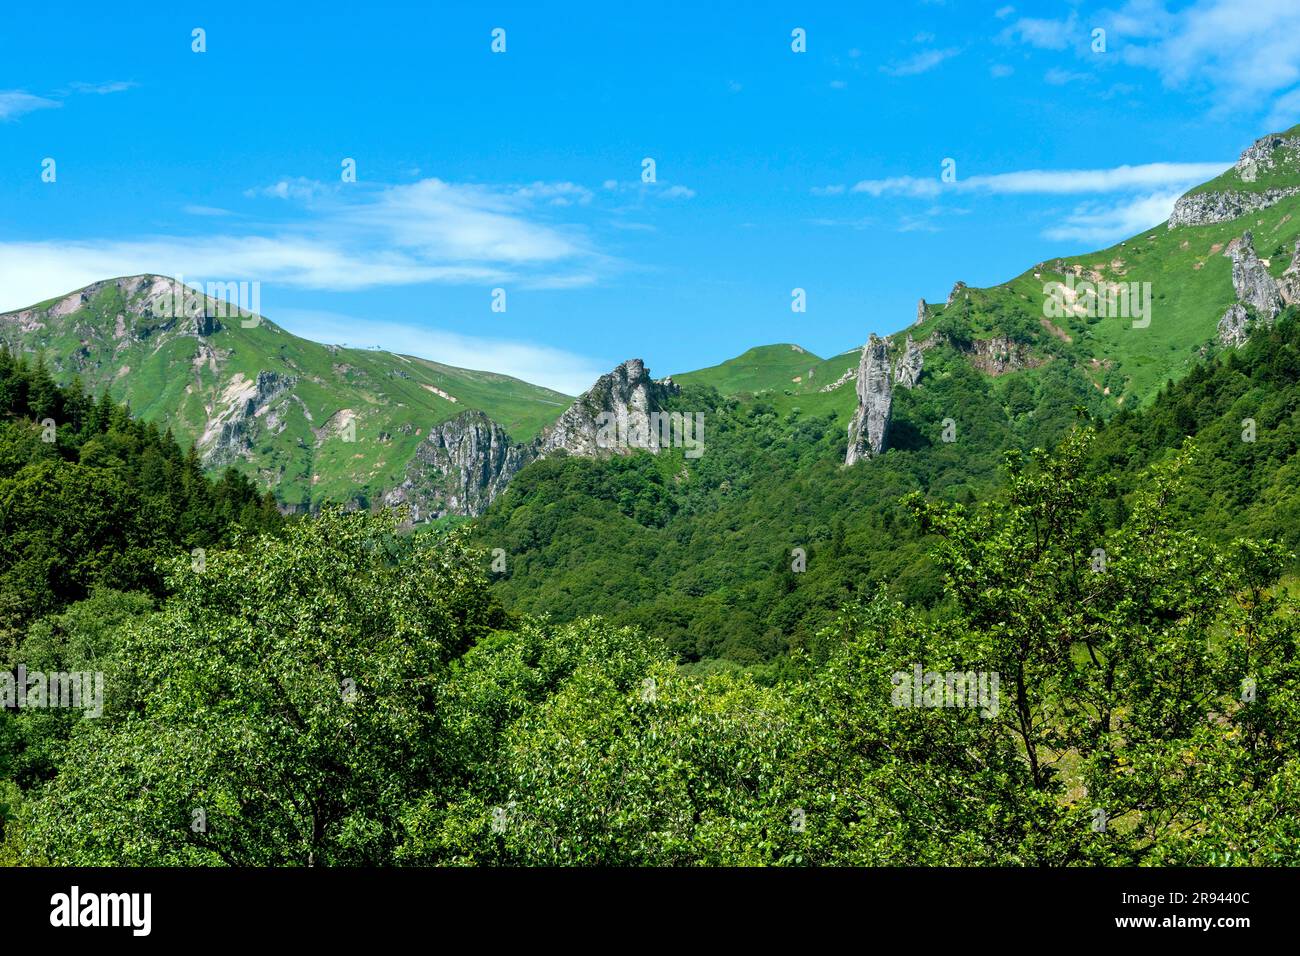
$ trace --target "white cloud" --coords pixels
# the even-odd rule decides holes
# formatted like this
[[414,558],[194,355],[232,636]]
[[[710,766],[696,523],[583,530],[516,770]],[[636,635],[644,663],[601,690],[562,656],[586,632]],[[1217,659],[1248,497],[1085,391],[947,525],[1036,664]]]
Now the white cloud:
[[1165,221],[1183,190],[1173,190],[1141,195],[1110,204],[1088,203],[1079,206],[1064,216],[1060,223],[1045,230],[1043,234],[1047,239],[1085,242],[1100,245],[1108,245],[1116,241],[1145,231]]
[[995,64],[990,67],[990,74],[995,78],[1004,78],[1010,76],[1015,72],[1012,66],[1004,64]]
[[231,211],[222,208],[202,205],[189,204],[183,207],[184,212],[191,215],[210,217],[223,217],[232,215]]
[[1288,129],[1300,122],[1300,88],[1297,88],[1280,97],[1274,104],[1265,124],[1272,130]]
[[243,192],[246,198],[264,197],[298,201],[308,201],[328,192],[331,188],[320,182],[303,177],[294,177],[280,180],[267,186],[247,189]]
[[874,196],[895,195],[919,198],[934,198],[945,192],[980,192],[996,194],[1073,194],[1130,191],[1176,185],[1185,187],[1212,178],[1225,170],[1232,162],[1217,163],[1154,163],[1138,165],[1125,165],[1109,169],[1079,170],[1030,170],[969,177],[952,183],[943,183],[937,178],[923,178],[907,176],[859,181],[850,191]]
[[[1247,110],[1252,113],[1271,107],[1270,98],[1283,94],[1290,96],[1300,82],[1300,5],[1293,0],[1201,0],[1173,13],[1157,0],[1131,0],[1107,21],[1113,45],[1125,63],[1155,70],[1168,88],[1207,88],[1219,112]],[[1273,117],[1280,107],[1273,105]]]
[[71,88],[74,92],[100,95],[106,95],[125,91],[136,87],[137,83],[130,81],[113,81],[99,84],[80,82],[71,83]]
[[[304,202],[304,217],[291,223],[262,229],[259,234],[220,233],[197,236],[147,236],[131,238],[0,242],[0,310],[18,308],[105,278],[146,272],[213,281],[248,280],[294,288],[339,291],[425,283],[507,283],[523,288],[571,288],[595,283],[602,268],[613,263],[593,250],[580,229],[552,224],[536,216],[533,209],[544,199],[578,194],[567,188],[465,186],[432,179],[401,186],[330,190],[300,180],[286,186],[285,197]],[[224,210],[193,205],[185,210],[194,215],[215,216]]]
[[1051,68],[1044,74],[1044,81],[1050,85],[1065,85],[1074,82],[1087,81],[1093,78],[1090,74],[1075,72],[1059,68]]
[[57,101],[16,90],[10,91],[0,91],[0,121],[13,119],[21,115],[41,109],[56,108],[62,105]]
[[922,51],[896,64],[881,67],[882,72],[898,77],[917,75],[928,71],[936,67],[946,60],[960,53],[960,48],[947,48]]
[[997,9],[994,14],[995,17],[999,19],[1005,19],[1015,13],[1015,7],[1007,5]]
[[1017,41],[1040,49],[1057,50],[1064,50],[1073,42],[1077,35],[1077,13],[1073,10],[1065,21],[1042,18],[1021,18],[1004,30],[1002,34],[1003,39]]
[[317,341],[360,347],[380,346],[386,350],[420,357],[463,368],[484,369],[511,376],[571,395],[577,395],[587,390],[599,376],[609,370],[589,358],[562,350],[523,341],[471,336],[395,322],[373,321],[336,313],[308,310],[283,310],[271,319],[293,333]]

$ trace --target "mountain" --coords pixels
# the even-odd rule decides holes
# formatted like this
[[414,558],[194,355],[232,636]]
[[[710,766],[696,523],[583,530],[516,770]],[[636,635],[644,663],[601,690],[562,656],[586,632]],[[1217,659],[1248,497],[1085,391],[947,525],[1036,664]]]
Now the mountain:
[[144,275],[104,281],[22,310],[0,315],[0,340],[19,353],[37,353],[61,382],[79,378],[85,387],[129,404],[133,413],[169,429],[181,442],[195,444],[205,465],[213,470],[232,465],[274,492],[284,506],[303,509],[328,501],[373,504],[421,470],[418,455],[437,427],[468,412],[480,412],[519,439],[532,439],[570,405],[570,397],[500,374],[456,368],[409,355],[318,344],[293,335],[261,316],[239,313],[224,301],[194,293],[165,277]]
[[[529,462],[563,453],[587,458],[638,447],[659,451],[658,430],[673,424],[663,416],[682,387],[702,386],[741,404],[770,406],[780,416],[830,420],[840,434],[839,459],[848,465],[968,428],[966,406],[935,407],[931,419],[917,420],[899,409],[925,407],[939,375],[951,375],[955,359],[991,381],[984,391],[1001,418],[1029,415],[1023,435],[1050,436],[1054,412],[1033,406],[1068,394],[1100,417],[1150,402],[1167,381],[1180,379],[1219,348],[1242,346],[1253,323],[1269,323],[1300,294],[1300,127],[1258,139],[1231,169],[1180,198],[1169,221],[1106,250],[1041,262],[1006,283],[982,289],[957,281],[943,304],[919,302],[915,318],[870,346],[823,359],[794,344],[761,346],[716,366],[654,382],[637,359],[604,376],[580,400],[494,373],[459,369],[407,355],[322,345],[291,335],[261,316],[238,314],[218,298],[199,295],[194,308],[177,308],[186,291],[159,275],[114,279],[0,317],[0,339],[18,352],[39,353],[56,377],[110,394],[197,447],[207,468],[234,466],[274,492],[284,507],[302,509],[332,501],[367,507],[408,503],[423,517],[481,514]],[[613,429],[616,448],[598,448],[602,415]],[[673,405],[678,426],[704,410]],[[919,396],[900,404],[896,383]]]
[[[944,303],[919,303],[915,318],[894,333],[827,360],[791,343],[755,348],[717,366],[672,376],[682,390],[667,403],[672,410],[705,412],[708,452],[696,462],[673,450],[654,460],[548,461],[525,468],[474,528],[479,541],[510,556],[497,588],[510,608],[570,620],[597,613],[660,633],[682,660],[760,666],[797,647],[814,649],[844,603],[884,591],[922,608],[942,598],[929,541],[899,502],[910,492],[970,505],[996,492],[1004,453],[1055,446],[1080,418],[1111,424],[1095,467],[1126,473],[1171,454],[1189,434],[1211,436],[1214,458],[1199,470],[1199,504],[1188,516],[1228,538],[1235,524],[1249,519],[1256,534],[1295,538],[1279,519],[1300,512],[1300,502],[1270,475],[1291,473],[1294,465],[1295,324],[1300,228],[1300,141],[1294,130],[1257,141],[1231,170],[1180,200],[1172,220],[1102,252],[1040,263],[1005,284],[981,290],[958,281]],[[1123,517],[1125,486],[1094,506],[1098,528]],[[1260,429],[1257,443],[1240,438],[1247,417]]]

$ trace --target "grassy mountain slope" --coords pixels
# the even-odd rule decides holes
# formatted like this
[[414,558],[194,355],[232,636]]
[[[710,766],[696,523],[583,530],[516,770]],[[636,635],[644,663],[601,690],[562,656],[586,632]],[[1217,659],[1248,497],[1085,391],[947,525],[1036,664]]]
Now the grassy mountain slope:
[[158,296],[170,288],[170,281],[152,276],[107,281],[0,317],[0,338],[19,352],[38,353],[58,379],[69,382],[75,375],[93,392],[106,391],[144,418],[171,429],[182,442],[196,442],[211,467],[233,464],[273,490],[283,503],[302,505],[327,501],[369,500],[400,481],[426,429],[467,409],[481,410],[503,425],[515,439],[529,439],[567,407],[569,397],[501,374],[456,368],[412,356],[323,345],[294,336],[265,319],[218,318],[210,332],[199,331],[193,318],[171,319],[160,313]]
[[[1105,249],[1039,263],[1005,283],[984,289],[961,288],[948,304],[929,304],[923,321],[900,329],[890,336],[896,351],[906,335],[923,344],[937,333],[971,349],[998,337],[1023,346],[1025,371],[1032,378],[1051,361],[1064,360],[1085,377],[1113,409],[1150,401],[1167,381],[1179,379],[1215,349],[1216,327],[1226,308],[1235,301],[1227,245],[1250,229],[1257,249],[1275,278],[1285,269],[1300,237],[1300,194],[1235,219],[1206,225],[1159,226]],[[763,397],[784,411],[794,407],[830,411],[847,421],[854,406],[852,382],[829,394],[819,391],[857,363],[860,348],[818,363],[776,359],[792,346],[775,345],[753,349],[718,366],[674,376],[677,381],[710,385],[727,397]],[[1131,316],[1049,318],[1044,312],[1045,284],[1064,281],[1069,276],[1097,283],[1150,283],[1152,306],[1149,326],[1135,327]],[[1270,167],[1254,172],[1235,166],[1188,193],[1256,193],[1300,187],[1300,152],[1280,149]],[[1284,140],[1300,137],[1299,126],[1277,135]]]
[[[853,381],[822,392],[858,364],[858,349],[824,361],[789,344],[758,347],[720,365],[672,377],[683,386],[679,408],[706,413],[705,455],[694,462],[675,451],[612,462],[547,461],[525,469],[475,529],[480,541],[510,555],[498,587],[508,606],[569,619],[596,612],[652,629],[687,661],[722,659],[747,664],[774,659],[787,647],[816,646],[818,634],[852,596],[887,588],[914,605],[929,606],[941,592],[927,544],[899,502],[911,490],[947,501],[975,502],[998,486],[1003,451],[1053,446],[1082,415],[1096,422],[1115,422],[1099,446],[1125,466],[1145,465],[1174,449],[1204,421],[1215,437],[1220,468],[1204,466],[1204,499],[1188,520],[1204,520],[1226,538],[1234,521],[1249,520],[1258,534],[1295,537],[1276,521],[1300,503],[1268,476],[1295,468],[1288,436],[1257,445],[1230,444],[1247,409],[1255,407],[1261,428],[1282,428],[1300,401],[1299,377],[1282,368],[1270,373],[1286,390],[1281,398],[1254,390],[1250,405],[1222,404],[1258,377],[1239,368],[1270,368],[1293,351],[1286,321],[1275,331],[1259,330],[1243,354],[1217,344],[1217,321],[1235,297],[1226,245],[1249,228],[1274,277],[1286,266],[1300,228],[1294,196],[1229,222],[1156,228],[1100,252],[1037,265],[1009,282],[989,289],[957,289],[950,304],[929,306],[923,320],[891,338],[897,356],[907,334],[924,347],[924,370],[916,389],[894,388],[888,451],[873,460],[844,469],[845,426],[857,403]],[[1150,325],[1134,325],[1133,316],[1044,315],[1044,285],[1070,274],[1093,281],[1151,283]],[[1208,396],[1207,377],[1236,376]],[[1270,465],[1246,468],[1268,446]],[[953,442],[942,438],[945,418],[954,424]],[[1300,165],[1289,164],[1286,173],[1300,185]],[[795,570],[796,549],[803,549],[805,567]]]

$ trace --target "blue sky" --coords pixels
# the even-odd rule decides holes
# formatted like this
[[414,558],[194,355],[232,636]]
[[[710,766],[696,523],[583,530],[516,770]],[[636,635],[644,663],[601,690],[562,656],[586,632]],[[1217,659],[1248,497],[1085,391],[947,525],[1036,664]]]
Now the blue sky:
[[[262,312],[290,330],[319,340],[383,346],[465,366],[503,371],[575,394],[615,363],[637,355],[659,376],[717,363],[755,345],[791,341],[828,357],[911,323],[918,297],[942,301],[955,280],[993,285],[1046,258],[1099,248],[1162,221],[1180,191],[1226,167],[1256,136],[1300,122],[1300,5],[1291,0],[1010,4],[966,2],[646,4],[318,3],[302,14],[264,3],[132,4],[132,11],[79,1],[60,6],[9,5],[0,44],[0,309],[16,308],[104,277],[149,271],[209,281],[260,281]],[[807,313],[790,312],[793,288],[807,290]],[[343,159],[356,160],[357,182],[341,182]],[[956,182],[940,183],[942,160],[955,160]],[[506,312],[492,312],[492,289],[506,289]],[[506,52],[492,53],[492,29],[505,29]],[[793,29],[806,30],[806,53],[791,50]],[[206,53],[192,52],[194,28],[206,30]],[[41,181],[43,159],[55,159],[56,181]],[[643,159],[655,160],[655,183],[642,182]],[[1105,52],[1092,51],[1094,28],[1105,29]]]

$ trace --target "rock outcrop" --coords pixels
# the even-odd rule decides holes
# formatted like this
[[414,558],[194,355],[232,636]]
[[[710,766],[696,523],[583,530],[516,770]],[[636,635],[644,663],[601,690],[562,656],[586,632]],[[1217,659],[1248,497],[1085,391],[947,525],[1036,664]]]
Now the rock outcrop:
[[845,461],[846,466],[882,453],[886,447],[892,406],[892,388],[887,341],[879,338],[873,333],[864,347],[859,365],[856,385],[858,404],[848,430],[848,444]]
[[427,515],[477,515],[482,513],[522,468],[537,457],[535,443],[522,444],[513,442],[503,428],[481,411],[467,411],[454,418],[431,427],[425,441],[421,443],[401,485],[384,496],[384,503],[391,506],[403,503],[413,504]]
[[1238,303],[1230,306],[1218,323],[1217,329],[1218,341],[1226,347],[1238,348],[1246,343],[1248,336],[1247,327],[1249,320],[1249,314],[1243,306]]
[[1290,187],[1276,187],[1256,192],[1234,191],[1212,191],[1183,196],[1177,201],[1168,221],[1168,227],[1206,225],[1229,221],[1272,206],[1286,198],[1300,194],[1300,186]]
[[1246,231],[1232,258],[1232,281],[1239,302],[1253,310],[1260,319],[1270,322],[1281,312],[1284,305],[1277,283],[1256,254],[1251,233]]
[[572,455],[594,457],[603,452],[624,453],[639,449],[657,452],[661,446],[662,437],[657,421],[652,421],[651,415],[662,410],[667,399],[678,393],[679,389],[669,378],[660,383],[651,379],[641,359],[630,359],[597,380],[595,384],[566,410],[557,421],[543,430],[538,443],[538,452],[542,457],[561,449]]
[[915,324],[919,325],[923,323],[927,317],[928,313],[928,308],[925,298],[920,298],[918,304]]
[[967,285],[962,281],[956,281],[947,298],[946,305],[951,306],[958,296],[967,289]]
[[1298,239],[1292,261],[1284,272],[1278,283],[1279,293],[1287,305],[1300,305],[1300,239]]
[[[1300,195],[1300,186],[1284,186],[1255,190],[1247,189],[1209,190],[1183,196],[1177,202],[1168,222],[1168,228],[1213,224],[1228,221],[1269,207],[1291,196]],[[1256,183],[1261,173],[1267,173],[1286,161],[1300,168],[1300,136],[1287,137],[1280,134],[1271,134],[1256,141],[1242,153],[1232,172],[1242,184]]]
[[919,381],[924,362],[922,349],[914,342],[912,336],[908,333],[903,352],[895,367],[894,378],[897,384],[908,389],[914,388]]
[[[479,515],[503,492],[511,479],[531,461],[561,453],[582,457],[599,457],[645,450],[656,453],[680,435],[665,425],[681,428],[681,415],[671,419],[664,414],[665,401],[680,392],[671,379],[652,380],[640,359],[630,359],[602,377],[532,442],[513,442],[503,428],[480,411],[469,411],[433,427],[418,449],[401,485],[384,496],[384,504],[392,506],[404,503],[416,507],[424,516]],[[693,427],[691,440],[702,442],[703,434]]]
[[[1279,281],[1273,279],[1267,268],[1257,255],[1251,233],[1248,231],[1230,245],[1232,262],[1232,282],[1237,301],[1228,309],[1218,323],[1218,340],[1222,345],[1236,348],[1244,344],[1248,336],[1247,327],[1252,316],[1257,321],[1270,324],[1276,319],[1286,304]],[[1300,267],[1294,261],[1287,270],[1296,269],[1300,279]],[[1286,287],[1289,294],[1292,288],[1288,279]]]
[[263,370],[259,372],[255,382],[250,382],[238,375],[227,390],[225,406],[215,412],[198,441],[203,464],[209,468],[226,467],[238,459],[248,457],[257,439],[264,433],[276,434],[283,428],[282,417],[277,406],[281,398],[291,391],[297,383],[297,377]]
[[1258,139],[1242,153],[1234,167],[1243,182],[1256,182],[1259,173],[1271,171],[1278,164],[1280,151],[1300,154],[1300,136],[1286,137],[1281,134],[1274,133]]

